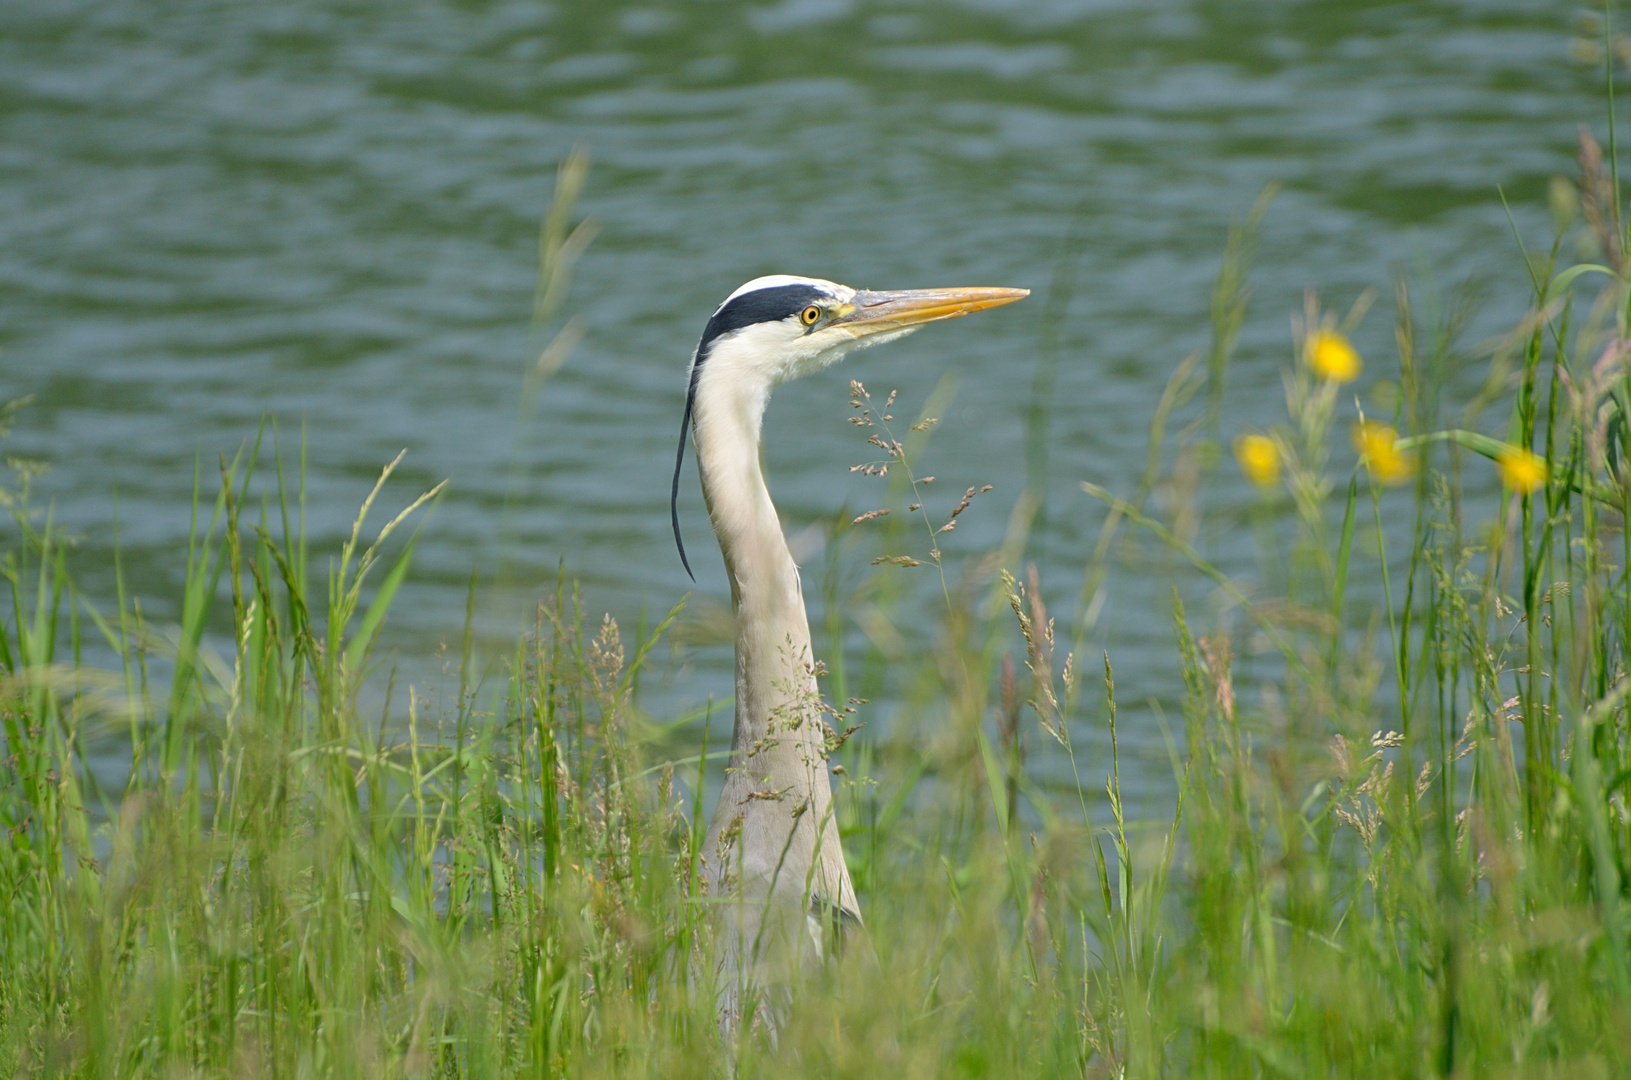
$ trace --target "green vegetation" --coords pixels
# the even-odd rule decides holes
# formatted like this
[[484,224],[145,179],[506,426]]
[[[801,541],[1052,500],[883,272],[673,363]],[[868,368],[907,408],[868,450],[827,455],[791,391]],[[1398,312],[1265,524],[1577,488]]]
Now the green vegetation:
[[[1081,616],[1058,634],[1023,555],[1041,484],[1021,502],[1002,550],[941,571],[935,646],[917,658],[877,653],[851,669],[912,663],[898,740],[851,739],[839,752],[842,828],[872,947],[849,950],[799,989],[777,1036],[721,1046],[708,984],[709,920],[697,883],[701,819],[684,808],[720,754],[664,760],[666,721],[640,709],[637,676],[678,611],[631,643],[609,617],[595,624],[564,582],[492,677],[478,678],[467,631],[457,702],[432,716],[416,692],[387,690],[380,720],[358,706],[382,623],[408,567],[413,541],[391,536],[433,492],[373,534],[366,529],[388,468],[340,552],[313,558],[302,535],[298,478],[256,474],[278,456],[258,440],[223,468],[195,524],[179,628],[153,626],[125,591],[105,613],[76,591],[65,537],[28,507],[30,467],[15,462],[0,641],[0,714],[7,756],[0,774],[0,1068],[17,1075],[144,1076],[884,1076],[1617,1076],[1631,1067],[1631,809],[1631,747],[1627,328],[1631,273],[1615,178],[1587,141],[1580,186],[1557,186],[1558,239],[1547,256],[1523,255],[1536,294],[1507,337],[1469,359],[1454,312],[1423,319],[1407,286],[1396,289],[1397,364],[1369,421],[1351,411],[1342,389],[1360,364],[1345,336],[1368,297],[1339,325],[1309,300],[1286,381],[1287,419],[1234,444],[1261,497],[1247,516],[1266,568],[1252,585],[1216,571],[1202,551],[1240,519],[1195,497],[1201,478],[1222,467],[1220,420],[1259,206],[1233,237],[1218,284],[1214,348],[1180,365],[1155,411],[1147,473],[1123,495],[1084,484],[1110,511],[1083,578]],[[1174,599],[1173,678],[1184,712],[1169,815],[1141,824],[1122,812],[1112,665],[1083,651],[1121,537],[1158,542],[1219,601],[1205,628]],[[872,565],[860,588],[883,611],[936,574],[940,522],[899,514],[835,530],[830,559]],[[857,384],[857,418],[877,425],[895,503],[915,502],[908,477],[932,424],[898,434]],[[84,755],[122,731],[131,766],[123,793],[98,792]],[[1063,792],[1032,777],[1044,749],[1078,778]],[[1072,746],[1094,725],[1110,734],[1108,761]],[[1457,411],[1450,400],[1476,362],[1484,388]],[[842,652],[828,647],[832,696],[846,700]],[[1361,463],[1337,472],[1334,448],[1352,432]],[[1585,241],[1600,262],[1564,267],[1558,255]],[[93,643],[124,661],[113,671],[80,660]]]

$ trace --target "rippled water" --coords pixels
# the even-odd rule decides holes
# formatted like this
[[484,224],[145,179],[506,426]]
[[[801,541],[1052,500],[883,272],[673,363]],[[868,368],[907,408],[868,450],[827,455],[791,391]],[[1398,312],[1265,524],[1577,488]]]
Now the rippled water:
[[[955,554],[994,546],[1025,479],[1024,431],[1046,291],[1065,260],[1074,268],[1051,425],[1045,573],[1064,612],[1101,516],[1076,486],[1085,477],[1128,488],[1142,461],[1144,426],[1173,363],[1207,341],[1208,295],[1229,226],[1270,180],[1286,185],[1268,217],[1225,426],[1280,417],[1288,318],[1309,285],[1340,307],[1407,264],[1446,284],[1485,281],[1491,331],[1522,302],[1525,287],[1497,184],[1530,242],[1545,242],[1547,178],[1569,171],[1577,124],[1604,126],[1595,70],[1571,61],[1569,5],[1478,0],[1402,3],[1184,0],[619,3],[20,0],[0,6],[0,370],[4,395],[36,394],[8,449],[54,463],[41,486],[80,540],[79,574],[96,597],[108,598],[115,509],[128,571],[150,617],[165,619],[179,594],[195,457],[213,465],[271,415],[287,448],[306,435],[314,544],[335,543],[380,465],[409,448],[396,503],[444,476],[452,485],[427,528],[389,640],[407,669],[434,678],[439,644],[458,637],[470,571],[480,570],[484,634],[511,634],[563,559],[595,608],[659,614],[691,587],[672,549],[665,504],[686,361],[710,309],[742,280],[768,271],[822,275],[859,286],[1018,285],[1040,290],[1030,303],[921,333],[777,394],[766,455],[790,533],[875,497],[846,467],[863,456],[844,398],[849,376],[919,404],[946,371],[960,388],[927,467],[951,485],[994,483],[950,544]],[[539,226],[559,160],[575,145],[594,159],[581,209],[601,223],[569,297],[588,334],[529,417],[516,400],[540,341],[529,329]],[[1111,647],[1130,703],[1172,685],[1166,580],[1120,575],[1097,643]],[[674,710],[730,693],[729,647],[715,644],[679,654],[647,688]],[[725,584],[691,473],[683,509],[703,600],[726,603]],[[1392,315],[1378,308],[1357,336],[1377,378],[1387,374]]]

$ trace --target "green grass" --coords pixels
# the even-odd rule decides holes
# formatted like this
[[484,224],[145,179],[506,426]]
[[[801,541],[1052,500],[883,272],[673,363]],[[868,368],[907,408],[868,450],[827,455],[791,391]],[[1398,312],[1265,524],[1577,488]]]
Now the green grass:
[[[1233,237],[1214,299],[1214,346],[1181,365],[1154,410],[1148,470],[1125,493],[1083,485],[1109,508],[1069,626],[1052,620],[1025,556],[1039,476],[994,555],[939,568],[932,645],[919,654],[828,652],[834,699],[892,669],[910,739],[852,738],[841,751],[842,830],[873,948],[851,950],[799,987],[777,1038],[720,1044],[706,972],[712,943],[697,867],[702,822],[685,808],[719,754],[665,758],[672,721],[641,708],[638,675],[678,612],[632,642],[562,582],[489,679],[478,679],[467,629],[457,701],[432,715],[417,692],[391,687],[379,718],[358,707],[382,624],[411,561],[413,509],[375,531],[371,496],[340,551],[310,553],[301,527],[301,482],[259,437],[201,488],[178,627],[153,626],[125,589],[104,609],[76,590],[65,536],[29,506],[30,467],[16,462],[0,630],[0,886],[0,1069],[26,1076],[758,1076],[1619,1076],[1631,1068],[1631,808],[1627,446],[1631,383],[1621,351],[1631,300],[1615,183],[1587,152],[1576,217],[1562,188],[1557,244],[1522,257],[1536,294],[1504,340],[1476,357],[1460,351],[1455,312],[1421,319],[1410,287],[1395,289],[1396,358],[1369,360],[1390,386],[1380,416],[1400,433],[1355,467],[1343,446],[1357,417],[1347,389],[1316,377],[1297,342],[1286,371],[1287,415],[1266,427],[1280,470],[1246,514],[1197,496],[1226,465],[1220,421],[1260,204]],[[1171,681],[1183,711],[1172,802],[1156,821],[1130,821],[1122,805],[1112,659],[1087,652],[1109,571],[1132,532],[1169,550],[1187,594],[1217,601],[1199,621],[1174,597]],[[835,523],[826,576],[831,642],[861,610],[896,611],[935,577],[939,520],[896,514],[859,527]],[[1507,446],[1533,447],[1549,470],[1539,490],[1487,497]],[[1237,580],[1207,561],[1220,530],[1253,529],[1263,570]],[[84,754],[118,735],[131,757],[124,791],[97,791]],[[907,478],[930,433],[899,436],[890,505],[917,501]],[[1557,258],[1579,241],[1598,246],[1604,266],[1577,272]],[[1454,408],[1450,384],[1481,364],[1485,390]],[[1043,754],[1077,778],[1062,791],[1037,779]],[[123,662],[109,671],[80,660],[96,642]],[[552,217],[543,247],[567,248],[564,214]],[[1109,759],[1076,747],[1096,727]],[[887,411],[861,392],[859,407],[880,426]],[[1327,323],[1311,298],[1302,332]]]

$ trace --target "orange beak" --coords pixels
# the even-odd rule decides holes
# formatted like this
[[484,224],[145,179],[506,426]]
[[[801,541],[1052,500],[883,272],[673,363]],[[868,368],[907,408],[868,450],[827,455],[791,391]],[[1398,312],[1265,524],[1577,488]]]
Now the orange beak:
[[1030,295],[1029,289],[986,287],[953,288],[891,291],[858,291],[847,306],[853,308],[833,321],[832,325],[846,327],[860,337],[884,331],[913,327],[930,322],[961,317],[968,314],[1013,303]]

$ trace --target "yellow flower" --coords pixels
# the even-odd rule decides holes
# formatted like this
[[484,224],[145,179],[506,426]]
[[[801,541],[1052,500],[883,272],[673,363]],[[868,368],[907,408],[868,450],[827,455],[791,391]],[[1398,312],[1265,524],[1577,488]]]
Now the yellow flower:
[[1497,463],[1502,482],[1507,487],[1525,495],[1532,494],[1546,484],[1548,473],[1546,461],[1538,455],[1524,448],[1510,445],[1499,454]]
[[1374,478],[1386,484],[1395,484],[1407,479],[1414,474],[1414,460],[1410,454],[1399,449],[1397,432],[1391,426],[1371,421],[1365,421],[1356,425],[1353,432],[1353,442],[1362,462],[1369,470]]
[[1347,383],[1357,378],[1363,366],[1360,356],[1345,336],[1333,330],[1319,329],[1310,334],[1305,344],[1305,355],[1310,368],[1319,377],[1337,383]]
[[1238,437],[1234,445],[1234,451],[1243,474],[1252,483],[1260,487],[1270,487],[1278,482],[1281,465],[1280,454],[1274,441],[1268,437],[1256,434],[1249,434]]

